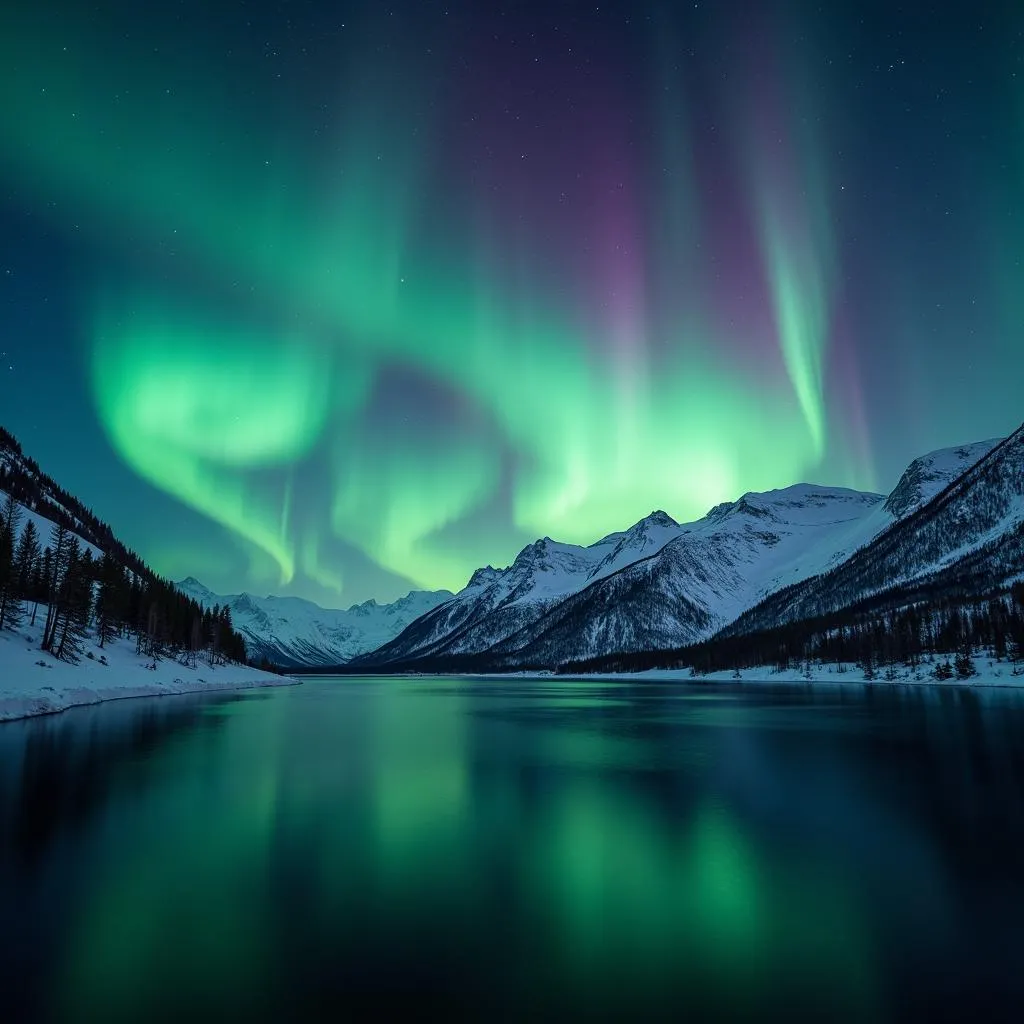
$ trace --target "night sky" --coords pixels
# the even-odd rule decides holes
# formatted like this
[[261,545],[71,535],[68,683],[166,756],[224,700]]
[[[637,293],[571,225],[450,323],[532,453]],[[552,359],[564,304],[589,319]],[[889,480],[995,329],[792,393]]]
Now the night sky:
[[586,544],[659,508],[684,521],[742,493],[807,481],[887,491],[910,459],[929,449],[1008,433],[1024,419],[1024,5],[1001,3],[544,3],[105,2],[12,0],[0,12],[0,420],[42,464],[166,576],[196,575],[214,589],[301,594],[331,605],[397,597],[412,587],[461,587],[477,565],[504,564],[539,535]]

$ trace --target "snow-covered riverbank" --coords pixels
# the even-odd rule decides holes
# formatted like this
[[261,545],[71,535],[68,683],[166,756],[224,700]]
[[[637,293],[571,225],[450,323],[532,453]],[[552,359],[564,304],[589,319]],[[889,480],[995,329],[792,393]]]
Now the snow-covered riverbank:
[[635,673],[598,673],[575,676],[568,675],[563,678],[602,679],[626,681],[633,680],[706,683],[822,683],[874,685],[929,685],[939,688],[954,686],[1024,688],[1024,674],[1014,675],[1012,663],[979,656],[975,661],[975,675],[965,678],[953,677],[941,680],[935,677],[933,663],[924,664],[915,670],[900,666],[890,677],[880,668],[871,679],[867,679],[861,666],[846,663],[841,670],[835,665],[812,665],[809,671],[802,669],[779,670],[770,666],[745,669],[737,674],[733,669],[694,676],[686,669],[651,669]]
[[447,673],[414,672],[396,673],[389,678],[436,678],[440,676],[473,679],[535,679],[562,682],[587,681],[604,681],[628,684],[632,682],[650,682],[716,684],[742,683],[759,684],[814,684],[928,686],[938,689],[960,687],[1024,688],[1024,671],[1015,675],[1013,663],[985,656],[974,658],[975,674],[963,679],[954,674],[951,678],[938,679],[934,673],[935,662],[929,660],[914,670],[900,665],[891,676],[880,668],[871,679],[866,677],[862,667],[853,663],[842,665],[811,666],[809,673],[804,669],[779,670],[773,666],[762,666],[742,670],[738,675],[733,669],[693,676],[688,669],[651,669],[635,672],[562,673],[549,670],[519,670],[501,673]]
[[135,654],[135,639],[114,640],[101,651],[91,636],[84,645],[86,654],[78,664],[62,663],[39,649],[41,632],[38,626],[0,631],[0,721],[56,712],[74,706],[114,699],[269,686],[297,685],[298,680],[235,664],[221,665],[214,668],[202,660],[194,670],[172,659],[153,661]]

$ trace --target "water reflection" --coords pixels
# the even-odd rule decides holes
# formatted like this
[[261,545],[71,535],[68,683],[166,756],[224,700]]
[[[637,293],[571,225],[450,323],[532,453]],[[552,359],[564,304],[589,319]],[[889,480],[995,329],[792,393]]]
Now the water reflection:
[[1024,899],[1024,707],[1016,694],[908,688],[699,687],[484,680],[317,680],[299,688],[232,699],[141,701],[0,728],[1,899],[29,940],[15,956],[25,1017],[118,1020],[223,1016],[279,1020],[322,1011],[331,1020],[406,1010],[495,1019],[681,1017],[883,1020],[968,1013],[982,984],[990,1005],[1013,1007],[1024,994],[1015,966],[1024,949],[1019,909]]

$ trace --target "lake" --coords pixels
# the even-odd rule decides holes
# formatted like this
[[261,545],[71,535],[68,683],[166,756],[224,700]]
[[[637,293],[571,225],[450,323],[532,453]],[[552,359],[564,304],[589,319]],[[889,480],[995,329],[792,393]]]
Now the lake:
[[74,1021],[374,1019],[591,1020],[642,1019],[836,1021],[1020,1019],[1024,996],[1024,694],[953,687],[716,685],[511,679],[320,679],[278,690],[123,701],[0,726],[0,972],[5,1021]]

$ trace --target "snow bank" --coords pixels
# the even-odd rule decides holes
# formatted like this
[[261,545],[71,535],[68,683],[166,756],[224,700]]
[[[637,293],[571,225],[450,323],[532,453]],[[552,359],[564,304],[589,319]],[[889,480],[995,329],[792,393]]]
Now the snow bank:
[[239,665],[224,665],[213,668],[201,660],[195,670],[171,659],[154,662],[135,654],[135,640],[116,640],[101,650],[93,638],[86,639],[82,661],[77,664],[61,663],[40,648],[42,616],[38,616],[36,627],[24,626],[15,631],[0,629],[0,721],[56,712],[77,705],[91,704],[113,699],[268,686],[296,685],[298,680]]
[[637,679],[683,682],[710,683],[762,682],[767,683],[816,683],[892,685],[922,684],[936,686],[1024,687],[1024,674],[1014,676],[1011,663],[981,656],[974,659],[977,674],[967,679],[952,678],[944,681],[937,680],[933,673],[934,663],[926,662],[914,670],[903,667],[896,668],[895,678],[886,678],[884,669],[877,670],[874,679],[866,679],[861,667],[855,664],[845,664],[841,672],[836,664],[812,666],[808,674],[802,669],[779,670],[768,666],[741,670],[739,677],[732,669],[692,677],[687,669],[652,669],[636,673],[601,673],[578,678],[601,678],[622,680]]

